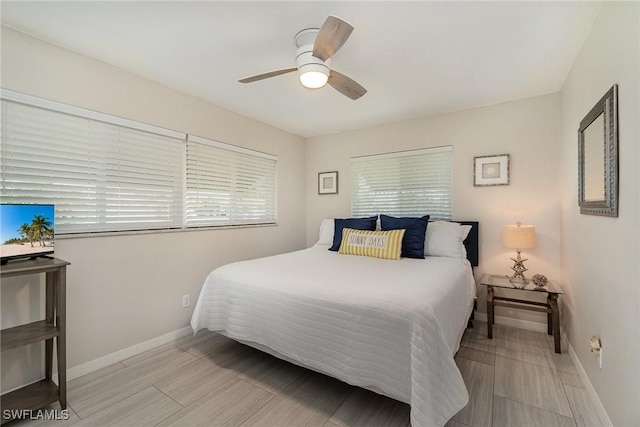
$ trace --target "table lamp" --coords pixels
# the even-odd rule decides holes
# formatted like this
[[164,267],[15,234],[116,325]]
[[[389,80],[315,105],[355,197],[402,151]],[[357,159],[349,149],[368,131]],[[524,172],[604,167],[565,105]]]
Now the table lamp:
[[524,225],[519,222],[514,225],[505,225],[503,228],[502,238],[504,246],[509,248],[516,249],[517,253],[517,258],[509,258],[514,261],[514,265],[511,268],[514,272],[513,276],[509,278],[511,282],[517,284],[527,284],[529,281],[525,278],[524,273],[528,269],[524,267],[524,262],[528,259],[521,259],[521,250],[524,249],[534,248],[536,244],[535,226],[531,225]]

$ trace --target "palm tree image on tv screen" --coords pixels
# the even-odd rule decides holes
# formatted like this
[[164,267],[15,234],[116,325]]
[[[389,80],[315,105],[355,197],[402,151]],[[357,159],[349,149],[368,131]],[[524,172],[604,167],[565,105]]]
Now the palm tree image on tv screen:
[[0,243],[0,254],[3,260],[22,257],[34,257],[46,254],[53,253],[55,232],[54,227],[54,205],[13,205],[5,204],[0,206]]

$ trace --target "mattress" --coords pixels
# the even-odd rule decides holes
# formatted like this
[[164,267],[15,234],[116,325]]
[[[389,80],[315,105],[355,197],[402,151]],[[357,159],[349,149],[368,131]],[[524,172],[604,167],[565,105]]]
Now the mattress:
[[454,358],[473,306],[475,288],[471,267],[467,260],[442,257],[428,257],[424,260],[403,258],[397,261],[339,254],[328,250],[326,245],[317,245],[306,250],[225,265],[211,272],[202,287],[191,321],[194,332],[203,329],[220,332],[229,337],[250,344],[293,362],[334,377],[353,385],[366,388],[410,404],[412,426],[441,426],[468,403],[468,394]]

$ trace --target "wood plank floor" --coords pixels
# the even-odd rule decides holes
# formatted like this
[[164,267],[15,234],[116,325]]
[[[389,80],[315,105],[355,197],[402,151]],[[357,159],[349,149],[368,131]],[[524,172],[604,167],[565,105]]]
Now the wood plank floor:
[[[25,425],[122,426],[287,426],[409,426],[409,406],[396,401],[290,364],[216,334],[203,331],[194,337],[187,337],[120,362],[74,380],[68,384],[70,419],[63,421],[14,421],[9,426]],[[545,334],[498,325],[494,331],[494,340],[487,340],[486,323],[476,322],[476,327],[466,331],[456,358],[470,395],[470,403],[447,423],[447,427],[473,426],[603,426],[568,354],[555,355],[551,337]]]

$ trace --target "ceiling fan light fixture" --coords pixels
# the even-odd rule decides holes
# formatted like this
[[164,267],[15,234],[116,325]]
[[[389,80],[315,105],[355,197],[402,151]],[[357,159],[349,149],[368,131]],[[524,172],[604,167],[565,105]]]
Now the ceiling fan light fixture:
[[312,56],[313,52],[313,45],[305,45],[297,49],[296,63],[299,73],[299,78],[300,82],[304,87],[314,89],[323,87],[327,83],[330,71],[331,60],[323,61]]
[[293,72],[297,70],[300,82],[303,87],[314,89],[321,88],[328,84],[342,94],[353,100],[358,99],[368,91],[352,79],[336,71],[331,69],[332,57],[344,44],[353,30],[353,26],[340,18],[330,15],[325,21],[321,28],[307,28],[297,33],[295,37],[296,53],[296,67],[276,70],[240,79],[239,83],[249,83]]
[[328,74],[321,71],[311,70],[300,72],[299,79],[303,86],[309,88],[314,89],[323,87],[328,81]]

